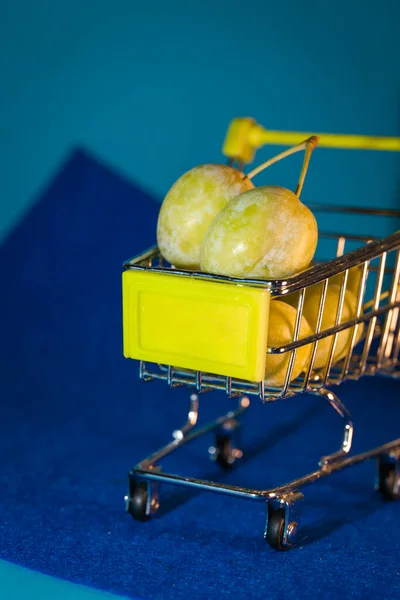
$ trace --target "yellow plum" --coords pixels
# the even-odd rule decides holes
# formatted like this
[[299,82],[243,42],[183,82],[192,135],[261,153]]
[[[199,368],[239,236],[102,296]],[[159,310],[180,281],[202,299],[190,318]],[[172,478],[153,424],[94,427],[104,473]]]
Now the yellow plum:
[[205,234],[216,215],[220,212],[231,199],[243,192],[254,187],[251,181],[238,170],[226,165],[214,164],[206,164],[198,166],[183,174],[174,184],[165,197],[160,210],[157,226],[157,242],[162,255],[173,265],[180,268],[199,269],[200,261],[200,248]]
[[[359,289],[361,284],[363,271],[363,265],[357,265],[350,269],[348,273],[347,283],[346,287],[346,291],[349,290],[358,298]],[[330,283],[336,284],[340,286],[343,280],[343,274],[341,273],[330,278]]]
[[203,239],[200,262],[201,268],[205,272],[236,277],[264,279],[274,279],[289,277],[308,267],[314,255],[318,239],[317,223],[313,214],[292,191],[279,186],[262,186],[244,192],[231,200],[214,219]]
[[[282,347],[292,342],[294,335],[296,316],[296,310],[288,304],[279,300],[273,300],[270,304],[269,319],[267,341],[268,347]],[[267,354],[265,374],[265,385],[272,387],[283,387],[291,354],[291,352],[286,352],[281,354]],[[312,348],[310,344],[297,348],[297,350],[291,377],[292,381],[303,372],[309,363]],[[306,319],[302,317],[300,325],[299,340],[312,335],[312,331]]]
[[[335,326],[336,318],[340,295],[340,286],[333,283],[329,282],[326,294],[324,307],[320,329],[321,332]],[[319,306],[323,285],[324,284],[320,283],[313,286],[306,291],[303,308],[303,314],[312,329],[312,333],[316,333]],[[351,327],[338,333],[332,364],[334,364],[343,358],[346,354],[352,338],[354,327]],[[319,340],[313,367],[316,369],[324,368],[328,360],[333,336],[332,335]],[[352,319],[356,316],[357,299],[351,290],[347,290],[344,299],[341,318],[339,324],[341,324]],[[298,293],[287,296],[284,300],[291,305],[297,307],[298,297]],[[363,326],[358,324],[355,341],[355,345],[360,340],[363,330]]]

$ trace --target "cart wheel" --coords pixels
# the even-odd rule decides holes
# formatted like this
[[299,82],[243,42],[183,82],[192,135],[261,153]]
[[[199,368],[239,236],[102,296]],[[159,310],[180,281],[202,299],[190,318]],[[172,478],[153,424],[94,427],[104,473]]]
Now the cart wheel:
[[[379,470],[379,490],[385,500],[400,500],[400,477],[397,472],[395,463],[387,463],[385,464],[381,464]],[[397,483],[397,489],[395,488]]]
[[283,550],[287,549],[283,544],[284,533],[285,523],[285,513],[284,509],[278,509],[271,514],[268,521],[268,526],[267,530],[266,539],[269,544],[273,549],[278,550]]
[[128,501],[127,512],[129,512],[135,520],[143,522],[149,520],[150,516],[146,512],[148,497],[148,488],[146,482],[141,482],[137,483]]
[[228,470],[232,469],[234,463],[236,459],[233,454],[233,450],[230,436],[217,436],[215,444],[215,461],[224,469]]

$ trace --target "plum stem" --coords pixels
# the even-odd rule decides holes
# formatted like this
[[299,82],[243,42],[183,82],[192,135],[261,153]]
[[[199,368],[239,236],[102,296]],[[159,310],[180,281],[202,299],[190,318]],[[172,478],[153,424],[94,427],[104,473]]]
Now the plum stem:
[[299,179],[296,189],[296,194],[299,198],[302,190],[309,163],[311,154],[318,142],[319,138],[316,136],[311,136],[311,137],[297,145],[290,148],[266,161],[254,169],[246,176],[248,179],[252,179],[256,175],[270,166],[284,158],[302,150],[305,150],[305,155]]
[[318,136],[312,136],[304,142],[305,146],[305,154],[302,167],[300,174],[299,180],[296,189],[295,194],[299,199],[303,187],[312,151],[313,151],[319,140]]

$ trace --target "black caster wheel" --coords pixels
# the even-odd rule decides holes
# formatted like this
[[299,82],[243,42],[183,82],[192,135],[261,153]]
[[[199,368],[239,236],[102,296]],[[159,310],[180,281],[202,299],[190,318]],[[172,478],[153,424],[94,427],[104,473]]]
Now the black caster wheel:
[[148,499],[148,488],[147,483],[142,481],[137,483],[132,490],[130,495],[127,499],[127,511],[135,520],[143,522],[149,520],[150,518],[146,511]]
[[233,467],[234,459],[232,455],[232,446],[230,437],[217,437],[215,446],[216,450],[216,462],[224,469],[228,470]]
[[288,550],[299,543],[298,532],[299,534],[299,523],[296,521],[292,521],[288,524],[286,533],[285,530],[285,509],[278,509],[271,512],[269,516],[266,536],[266,540],[272,548],[279,551]]
[[266,539],[268,543],[273,549],[278,550],[286,550],[287,548],[283,546],[283,542],[285,527],[285,509],[279,509],[271,513],[269,517],[268,522],[268,526],[267,530]]
[[379,490],[385,500],[391,501],[400,499],[400,476],[396,468],[396,463],[381,463],[379,467]]
[[217,435],[216,438],[214,447],[210,449],[211,454],[211,458],[222,468],[226,470],[230,470],[233,466],[237,459],[242,458],[242,453],[239,449],[234,447],[233,445],[231,436],[226,435]]

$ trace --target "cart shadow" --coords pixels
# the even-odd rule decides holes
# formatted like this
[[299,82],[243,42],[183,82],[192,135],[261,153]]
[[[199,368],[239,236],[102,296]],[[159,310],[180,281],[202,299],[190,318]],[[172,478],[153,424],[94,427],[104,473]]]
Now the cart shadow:
[[[334,502],[325,501],[323,505],[327,508],[326,516],[302,526],[300,530],[300,541],[289,552],[295,554],[302,548],[306,549],[338,532],[345,527],[362,521],[384,507],[384,501],[377,495],[370,494],[351,503],[346,503],[339,512]],[[261,533],[265,517],[260,514],[259,531],[258,535],[252,535],[251,531],[247,534],[242,534],[235,533],[234,528],[230,531],[213,529],[212,535],[207,531],[196,530],[193,536],[193,529],[188,532],[179,532],[185,542],[208,547],[212,544],[220,544],[232,548],[239,548],[244,552],[252,554],[258,559],[266,553],[271,552],[271,557],[276,555],[276,551],[271,549]],[[329,518],[334,507],[336,511],[335,518]],[[311,509],[313,504],[309,503]]]
[[[335,503],[334,499],[315,502],[308,498],[306,499],[308,509],[316,508],[321,509],[322,505],[326,510],[326,514],[318,519],[303,525],[300,530],[300,542],[290,551],[296,553],[299,549],[311,546],[336,533],[346,526],[362,521],[374,513],[384,508],[385,503],[377,492],[368,492],[364,487],[361,491],[359,486],[350,485],[341,485],[342,490],[355,495],[354,501],[347,501],[342,504]],[[212,535],[212,543],[229,544],[230,548],[238,547],[260,557],[260,553],[269,550],[273,553],[277,552],[270,548],[263,537],[259,535],[255,537],[252,535],[238,534],[233,530],[228,532],[214,529]],[[190,533],[181,532],[182,537],[187,541],[210,547],[210,532],[197,531],[194,538],[192,529]],[[171,511],[175,507],[191,499],[197,492],[171,497],[168,508],[164,513]],[[260,531],[264,521],[264,517],[260,517]],[[331,518],[333,508],[335,512],[335,517]]]
[[[353,501],[343,503],[323,502],[327,509],[326,514],[322,517],[315,521],[308,523],[301,527],[301,537],[304,538],[301,542],[301,546],[308,546],[330,536],[347,525],[352,524],[363,520],[384,507],[385,503],[378,493],[374,492],[370,494],[366,493]],[[308,508],[317,507],[317,504],[307,501]],[[334,504],[334,518],[332,518],[332,509]],[[359,486],[357,490],[357,495],[361,494]],[[342,485],[342,489],[352,490]],[[318,508],[321,508],[321,504],[318,504]]]
[[[286,437],[291,436],[304,427],[305,423],[322,413],[325,407],[323,404],[313,404],[294,419],[274,428],[270,435],[257,440],[252,444],[245,447],[244,455],[240,462],[240,466],[236,470],[241,469],[260,454],[272,449]],[[191,488],[174,488],[174,490],[163,494],[162,501],[156,517],[161,517],[171,512],[177,508],[183,505],[204,491]],[[228,478],[232,473],[232,471],[216,471],[214,467],[214,470],[203,474],[201,479],[214,481],[217,480],[222,482]]]

